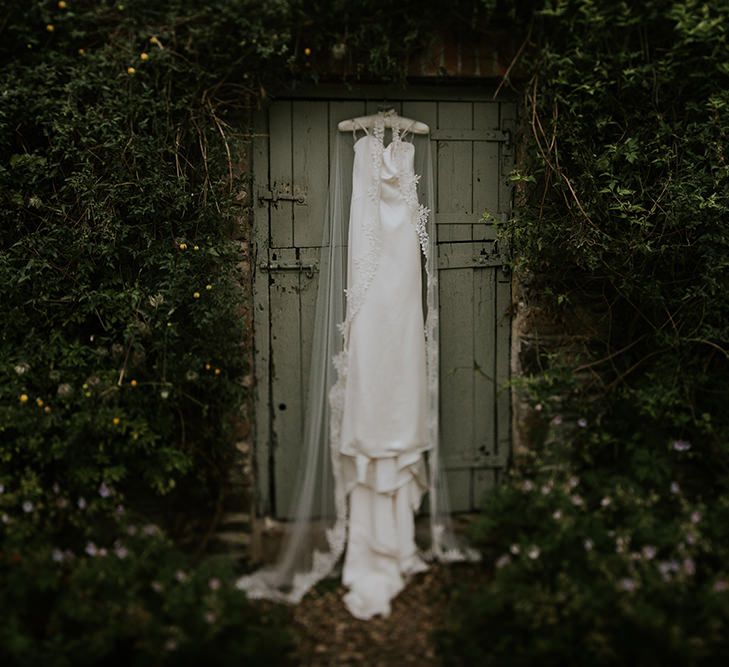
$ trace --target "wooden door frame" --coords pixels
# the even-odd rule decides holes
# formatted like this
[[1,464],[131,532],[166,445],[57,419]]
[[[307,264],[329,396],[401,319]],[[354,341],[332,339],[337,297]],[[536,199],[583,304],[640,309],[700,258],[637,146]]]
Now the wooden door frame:
[[[274,492],[271,472],[272,464],[271,347],[269,285],[269,274],[260,267],[263,262],[267,262],[270,237],[268,207],[259,206],[259,190],[263,184],[256,181],[256,174],[269,173],[269,105],[252,114],[251,193],[253,212],[253,242],[251,250],[253,292],[254,398],[255,409],[254,428],[254,458],[255,480],[253,513],[259,517],[271,515],[271,500]],[[340,100],[359,99],[385,101],[389,99],[415,101],[512,103],[516,113],[516,96],[501,92],[498,99],[492,98],[496,87],[493,83],[480,80],[459,81],[427,80],[414,82],[405,88],[392,85],[323,83],[318,85],[301,85],[273,96],[271,101],[292,100]],[[513,136],[516,120],[515,116],[508,119],[505,127],[500,128],[510,134],[508,142],[512,150],[501,165],[500,188],[511,209],[513,194],[505,181],[506,172],[513,166]],[[508,414],[502,416],[511,442],[513,401],[510,396]],[[507,372],[511,364],[511,344],[506,344],[506,351],[510,358],[506,362]]]

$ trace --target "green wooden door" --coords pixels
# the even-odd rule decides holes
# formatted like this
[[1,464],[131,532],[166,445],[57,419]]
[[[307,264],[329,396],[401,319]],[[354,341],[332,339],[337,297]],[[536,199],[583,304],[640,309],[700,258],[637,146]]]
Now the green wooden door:
[[259,512],[285,518],[297,471],[297,452],[303,427],[318,276],[316,272],[336,125],[344,118],[375,112],[384,100],[401,114],[426,122],[431,127],[437,193],[436,212],[440,277],[440,363],[442,447],[453,511],[470,511],[481,505],[507,463],[510,450],[510,395],[503,385],[509,375],[510,325],[510,277],[503,271],[502,252],[495,244],[493,226],[480,221],[483,211],[506,215],[512,202],[506,176],[512,165],[510,138],[516,108],[512,102],[493,102],[482,92],[431,86],[395,91],[319,87],[308,96],[279,99],[257,115],[254,138],[255,258],[256,434]]

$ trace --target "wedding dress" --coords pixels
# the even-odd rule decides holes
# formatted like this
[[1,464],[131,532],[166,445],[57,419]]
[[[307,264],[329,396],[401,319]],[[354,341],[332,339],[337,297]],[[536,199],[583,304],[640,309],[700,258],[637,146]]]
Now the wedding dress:
[[[428,485],[423,453],[429,447],[424,322],[422,300],[420,239],[426,241],[424,226],[428,211],[405,189],[415,186],[413,143],[403,141],[396,126],[391,141],[385,148],[379,127],[355,141],[349,233],[348,296],[345,341],[346,373],[342,385],[342,422],[339,448],[342,455],[345,490],[349,497],[349,529],[342,581],[351,591],[343,598],[351,613],[360,618],[390,614],[390,601],[404,586],[404,576],[427,568],[416,549],[413,516]],[[380,253],[370,253],[374,246]]]
[[[390,614],[390,603],[412,574],[428,568],[427,561],[477,560],[479,554],[459,541],[450,524],[444,476],[440,474],[438,439],[438,298],[433,209],[434,196],[429,137],[409,136],[393,111],[392,140],[384,146],[385,112],[380,112],[372,130],[349,144],[339,134],[336,138],[321,259],[308,397],[297,485],[277,562],[238,579],[237,586],[252,596],[297,604],[311,587],[342,565],[341,580],[349,590],[343,600],[352,615],[362,619]],[[429,543],[426,548],[415,543],[415,515],[426,491],[429,497]],[[350,195],[344,174],[348,150],[353,152]]]

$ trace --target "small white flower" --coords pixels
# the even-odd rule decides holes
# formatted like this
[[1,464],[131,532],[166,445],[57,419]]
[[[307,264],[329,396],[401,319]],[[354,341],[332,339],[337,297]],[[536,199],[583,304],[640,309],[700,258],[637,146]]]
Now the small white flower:
[[691,447],[691,443],[685,440],[681,439],[673,440],[673,449],[677,451],[688,451]]
[[552,517],[556,520],[560,520],[562,517],[562,511],[558,509],[553,512]]
[[4,485],[1,482],[0,484],[0,494],[3,494],[5,489]]
[[160,392],[160,397],[164,399],[166,399],[168,398],[170,393],[169,390],[165,389],[162,389]]
[[125,513],[125,509],[123,505],[122,504],[118,504],[115,510],[115,513],[120,516],[124,514]]
[[176,640],[171,638],[166,641],[164,646],[166,650],[171,652],[176,650],[178,645]]
[[62,562],[64,559],[64,555],[63,551],[57,548],[54,548],[52,552],[52,560],[55,562]]
[[584,504],[584,502],[583,498],[579,495],[575,494],[570,497],[571,502],[576,506],[580,506]]
[[103,548],[99,548],[98,553],[99,556],[104,557],[108,554],[106,553],[108,553],[106,548],[102,547]]
[[22,362],[14,366],[14,369],[16,373],[16,374],[21,375],[25,374],[30,368],[31,367],[27,364],[28,363]]
[[22,503],[22,508],[24,512],[28,513],[32,511],[33,509],[33,504],[31,501],[27,500]]
[[98,492],[101,497],[105,498],[109,497],[112,493],[111,489],[105,484],[107,483],[102,482],[99,488]]
[[700,522],[702,517],[701,512],[697,511],[695,511],[691,513],[690,519],[692,523],[696,524]]
[[724,592],[729,590],[729,582],[723,579],[719,579],[714,582],[713,589],[714,592]]
[[528,557],[533,560],[538,558],[540,554],[540,550],[537,546],[533,545],[534,546],[531,546],[527,553]]
[[541,492],[543,495],[547,495],[551,492],[553,487],[552,487],[551,483],[545,483],[541,488]]
[[155,524],[146,524],[143,529],[143,533],[148,536],[152,536],[158,534],[159,530],[158,526]]
[[568,481],[568,485],[570,489],[572,489],[579,485],[580,479],[576,476],[571,476],[569,480]]
[[52,489],[55,494],[61,493],[60,492],[60,487],[58,483],[56,482],[52,485]]
[[696,533],[689,531],[686,536],[686,540],[689,544],[693,545],[696,543],[697,537]]
[[0,517],[0,521],[1,519],[4,524],[9,524],[10,522],[10,518],[8,514],[7,513],[3,513]]
[[77,504],[80,509],[84,509],[87,505],[86,501],[84,497],[79,497],[77,503]]
[[175,577],[178,582],[183,582],[187,581],[188,577],[186,573],[182,570],[177,570],[175,573]]
[[691,576],[695,574],[695,562],[689,556],[683,560],[682,566],[683,570],[687,575]]
[[119,559],[123,559],[127,557],[129,552],[127,548],[122,545],[119,545],[119,546],[115,548],[115,554]]
[[504,554],[495,562],[495,566],[500,569],[506,566],[507,565],[511,562],[511,558],[508,554]]
[[514,555],[518,555],[520,552],[520,548],[518,544],[512,544],[510,547],[510,552]]
[[582,427],[580,428],[585,428],[587,425],[587,420],[584,418],[579,418],[577,421],[578,426]]
[[150,585],[153,590],[158,593],[161,593],[164,589],[163,585],[158,581],[152,581]]
[[671,483],[670,488],[671,493],[675,494],[679,494],[680,492],[680,487],[678,483],[674,481],[674,482]]
[[132,524],[127,527],[126,531],[128,535],[133,536],[137,534],[138,530],[137,526]]
[[652,560],[655,556],[657,552],[656,548],[651,545],[646,545],[642,548],[641,552],[643,556],[647,560]]
[[560,425],[562,422],[562,416],[558,414],[553,417],[551,421],[553,425]]
[[601,501],[601,505],[602,507],[606,507],[610,505],[611,503],[612,502],[610,497],[606,496],[607,497],[603,497]]
[[204,616],[205,620],[207,623],[212,625],[217,619],[217,617],[215,613],[211,611],[207,611]]
[[214,577],[209,580],[209,588],[214,591],[215,591],[219,590],[221,583],[219,579]]
[[524,491],[529,492],[533,490],[534,488],[534,484],[531,480],[527,479],[523,483],[522,487]]
[[90,556],[95,557],[98,553],[98,549],[96,545],[92,542],[88,542],[85,548],[85,552]]
[[535,410],[540,413],[543,409],[543,405],[541,403],[537,403],[535,406]]
[[591,551],[594,546],[594,542],[590,539],[588,538],[584,540],[584,547],[586,551]]

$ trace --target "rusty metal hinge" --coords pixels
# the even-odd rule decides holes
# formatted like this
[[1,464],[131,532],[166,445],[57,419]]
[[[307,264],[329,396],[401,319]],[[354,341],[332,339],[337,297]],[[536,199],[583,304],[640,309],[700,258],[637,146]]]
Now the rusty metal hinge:
[[292,201],[296,204],[305,205],[307,200],[307,196],[305,192],[294,188],[293,193],[289,187],[283,188],[275,187],[272,189],[260,189],[258,195],[259,204],[261,205],[267,201],[275,204],[280,200]]

